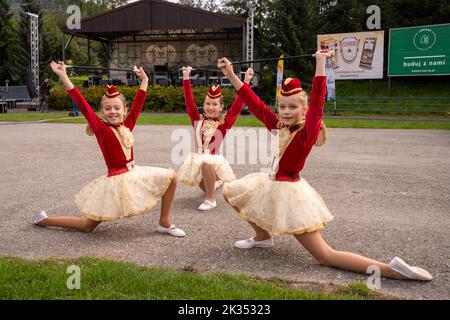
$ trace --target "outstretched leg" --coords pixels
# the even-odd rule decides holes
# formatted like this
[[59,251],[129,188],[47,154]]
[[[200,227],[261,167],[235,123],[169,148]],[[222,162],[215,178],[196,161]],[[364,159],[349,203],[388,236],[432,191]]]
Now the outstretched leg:
[[299,235],[295,235],[296,238],[309,253],[321,264],[327,266],[339,268],[345,270],[361,273],[367,273],[367,267],[374,265],[380,267],[381,276],[390,278],[401,279],[408,279],[390,268],[387,264],[370,259],[354,253],[333,250],[325,241],[318,230],[314,232]]
[[73,229],[84,232],[89,233],[93,231],[102,221],[96,221],[82,217],[62,216],[57,217],[49,217],[38,224],[40,226],[47,227],[51,226],[56,227],[60,227],[64,228]]

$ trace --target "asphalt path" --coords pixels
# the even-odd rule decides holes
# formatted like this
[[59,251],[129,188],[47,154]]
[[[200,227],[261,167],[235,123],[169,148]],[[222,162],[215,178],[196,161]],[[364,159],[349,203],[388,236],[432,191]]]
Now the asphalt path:
[[[159,214],[159,205],[147,214],[127,219],[103,223],[91,234],[32,226],[31,221],[34,214],[44,208],[49,215],[78,215],[73,195],[93,179],[105,173],[105,166],[95,139],[84,134],[84,124],[25,123],[0,125],[0,218],[0,255],[21,257],[31,259],[92,256],[131,262],[142,265],[194,270],[202,272],[221,272],[256,275],[264,278],[280,277],[294,282],[348,284],[354,281],[367,281],[367,276],[321,266],[298,243],[293,236],[278,236],[272,249],[239,250],[233,247],[234,242],[252,235],[250,227],[238,217],[223,199],[221,192],[217,194],[218,208],[207,212],[196,211],[203,195],[200,189],[179,185],[173,209],[174,222],[188,233],[185,238],[176,238],[154,232]],[[327,145],[311,151],[302,175],[322,196],[335,218],[323,232],[324,239],[335,249],[355,252],[387,263],[395,256],[400,256],[411,264],[423,267],[430,271],[435,279],[428,283],[382,279],[380,292],[405,297],[421,299],[450,299],[449,265],[450,237],[450,132],[437,130],[338,129],[331,128]],[[137,126],[135,130],[135,157],[138,165],[145,165],[178,168],[171,155],[178,142],[170,140],[174,130],[190,133],[189,127],[157,126]],[[259,170],[262,163],[238,164],[231,162],[237,178]],[[236,153],[248,155],[250,147],[240,146]],[[242,130],[263,130],[251,128]]]

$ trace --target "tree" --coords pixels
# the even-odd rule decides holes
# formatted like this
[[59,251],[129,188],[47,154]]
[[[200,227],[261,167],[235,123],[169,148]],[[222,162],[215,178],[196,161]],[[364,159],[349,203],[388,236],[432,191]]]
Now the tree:
[[217,12],[221,10],[220,2],[219,4],[218,1],[214,0],[179,0],[180,4],[205,10],[213,12]]
[[0,50],[1,54],[0,65],[0,85],[4,85],[4,81],[8,79],[12,84],[16,79],[14,73],[14,69],[12,65],[13,60],[18,46],[17,42],[17,38],[12,18],[12,14],[7,0],[0,0]]
[[[279,57],[282,53],[286,56],[316,52],[316,35],[325,28],[320,18],[319,0],[261,0],[255,2],[254,32],[255,36],[255,58]],[[269,62],[260,64],[261,81],[258,91],[267,102],[274,101],[276,77],[276,62]],[[314,69],[313,59],[285,60],[285,74],[300,77],[307,87],[310,82]],[[241,0],[225,0],[222,6],[227,13],[247,16],[247,1]]]
[[[63,7],[67,7],[70,5],[77,5],[80,9],[82,19],[90,17],[115,8],[122,5],[127,4],[127,0],[52,0],[57,4],[61,5]],[[56,40],[53,44],[55,46],[50,46],[52,54],[60,59],[61,59],[61,31],[54,28],[54,23],[59,28],[66,26],[66,22],[68,15],[64,13],[46,13],[46,15],[51,17],[45,22],[49,21],[49,41]],[[87,46],[87,40],[83,38],[79,38],[75,37],[69,46],[66,51],[66,59],[69,59],[75,65],[88,65]],[[91,65],[100,65],[105,66],[107,54],[104,47],[97,41],[90,41],[91,53]],[[48,63],[45,67],[48,68]],[[68,37],[64,40],[67,41]]]
[[128,0],[53,0],[54,3],[66,7],[71,5],[75,5],[79,7],[81,12],[81,17],[84,18],[90,17],[97,14],[110,10],[122,5],[127,4]]
[[45,14],[43,17],[43,25],[40,40],[41,53],[40,58],[40,74],[43,75],[50,76],[56,80],[56,78],[51,70],[50,65],[50,61],[58,59],[61,55],[61,32],[55,20],[50,14]]
[[[393,28],[433,24],[448,23],[450,19],[450,0],[400,0],[396,1],[384,0],[257,0],[256,4],[255,17],[255,58],[276,57],[281,54],[288,55],[295,55],[315,52],[317,48],[316,37],[320,34],[358,32],[367,31],[366,21],[369,16],[366,12],[368,6],[374,4],[379,6],[381,10],[381,27],[385,31],[385,58],[387,62],[387,51],[388,29]],[[285,75],[299,76],[308,88],[314,71],[314,61],[310,59],[285,60]],[[276,66],[274,62],[261,64],[262,86],[257,90],[265,97],[272,99],[275,80]],[[247,0],[221,0],[222,12],[238,15],[246,15]]]
[[192,0],[179,0],[179,3],[186,6],[196,7],[197,3],[196,2],[198,1]]

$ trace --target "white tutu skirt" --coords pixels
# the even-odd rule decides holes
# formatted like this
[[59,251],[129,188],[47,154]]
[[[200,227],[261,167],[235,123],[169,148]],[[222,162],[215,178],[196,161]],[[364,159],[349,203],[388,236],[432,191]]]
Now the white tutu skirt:
[[84,187],[79,193],[75,195],[75,202],[82,215],[89,219],[97,221],[106,221],[119,219],[145,213],[154,207],[168,188],[175,174],[173,170],[164,168],[145,166],[135,166],[132,170],[125,173],[108,177],[105,175],[94,180]]
[[187,185],[192,186],[198,186],[202,179],[202,175],[201,168],[204,163],[214,166],[215,172],[218,178],[224,182],[229,182],[235,180],[235,176],[232,169],[229,164],[227,160],[221,155],[206,154],[190,153],[185,160],[183,164],[179,169],[177,175],[180,182]]
[[327,223],[331,221],[333,217],[321,197],[308,183],[305,179],[295,182],[275,181],[270,178],[268,173],[253,173],[231,182],[224,184],[223,191],[225,199],[237,212],[240,217],[245,220],[253,223],[265,230],[273,234],[281,235],[286,234],[301,234],[316,231],[324,228]]

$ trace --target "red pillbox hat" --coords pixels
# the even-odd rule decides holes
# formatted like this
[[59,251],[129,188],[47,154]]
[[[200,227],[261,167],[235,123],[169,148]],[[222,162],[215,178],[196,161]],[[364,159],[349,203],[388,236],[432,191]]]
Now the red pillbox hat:
[[213,99],[220,98],[222,95],[220,88],[220,86],[211,86],[207,94],[211,99]]
[[304,90],[302,89],[301,85],[301,81],[297,78],[288,78],[283,82],[282,86],[281,95],[285,96],[289,96],[300,92]]
[[113,98],[121,94],[117,91],[117,88],[113,85],[107,85],[107,91],[106,95],[110,98]]

